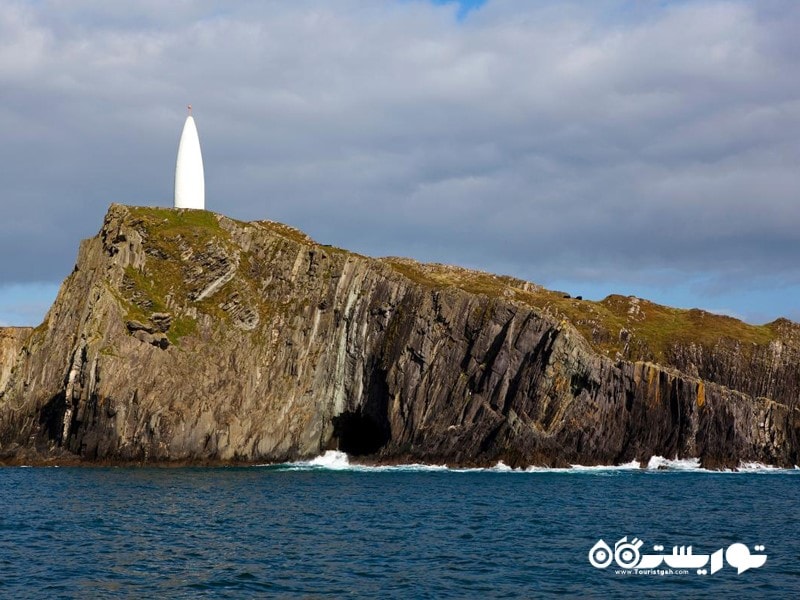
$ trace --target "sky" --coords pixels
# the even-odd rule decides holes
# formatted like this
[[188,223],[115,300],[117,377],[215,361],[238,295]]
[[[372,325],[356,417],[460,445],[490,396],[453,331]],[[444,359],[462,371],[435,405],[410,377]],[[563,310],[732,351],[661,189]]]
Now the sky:
[[396,255],[508,274],[594,300],[615,292],[680,307],[698,307],[762,324],[783,315],[800,322],[800,2],[789,0],[725,1],[571,1],[311,0],[281,1],[145,0],[121,3],[98,0],[3,0],[0,21],[0,325],[38,324],[75,261],[79,240],[97,234],[110,202],[171,207],[177,145],[188,103],[192,103],[204,155],[207,209],[243,220],[272,219],[300,228],[318,241],[374,256]]

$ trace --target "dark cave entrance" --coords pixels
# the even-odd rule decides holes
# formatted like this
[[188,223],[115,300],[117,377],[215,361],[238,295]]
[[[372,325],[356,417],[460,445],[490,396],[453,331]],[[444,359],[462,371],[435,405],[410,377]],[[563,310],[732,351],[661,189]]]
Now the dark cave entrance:
[[40,410],[39,418],[40,432],[43,432],[47,441],[53,441],[60,445],[65,441],[62,439],[64,427],[64,419],[67,409],[66,395],[62,392],[52,397]]
[[372,375],[370,385],[363,406],[351,411],[345,412],[333,418],[333,436],[337,441],[338,449],[350,455],[357,456],[375,454],[389,442],[391,434],[388,416],[388,405],[389,395],[385,372],[376,369]]
[[388,427],[378,422],[371,416],[360,411],[346,412],[333,419],[334,435],[338,440],[338,449],[350,455],[367,455],[376,453],[388,442],[390,437]]

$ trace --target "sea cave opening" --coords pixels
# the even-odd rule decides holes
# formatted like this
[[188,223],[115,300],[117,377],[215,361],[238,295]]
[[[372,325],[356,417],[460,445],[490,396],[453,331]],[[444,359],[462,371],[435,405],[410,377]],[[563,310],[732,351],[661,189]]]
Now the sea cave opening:
[[357,409],[357,411],[342,413],[333,419],[334,431],[334,436],[338,441],[338,449],[350,455],[356,456],[373,454],[379,451],[389,440],[390,436],[388,423],[381,423],[372,416]]

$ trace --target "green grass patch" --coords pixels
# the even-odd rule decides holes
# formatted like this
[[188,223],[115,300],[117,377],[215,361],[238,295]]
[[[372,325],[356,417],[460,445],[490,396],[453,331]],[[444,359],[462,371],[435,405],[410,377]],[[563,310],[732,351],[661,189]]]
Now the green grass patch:
[[166,284],[158,277],[149,277],[147,273],[142,272],[129,265],[125,270],[126,287],[132,287],[132,297],[127,299],[131,305],[128,313],[133,313],[132,318],[147,321],[153,312],[166,312],[166,307],[163,300],[165,293],[163,289]]
[[180,339],[186,336],[194,335],[197,331],[197,324],[196,320],[188,316],[173,318],[170,328],[166,334],[168,339],[172,344],[177,346]]
[[315,245],[312,239],[307,235],[298,229],[282,223],[271,221],[256,221],[256,225],[268,230],[290,240],[307,245]]
[[181,209],[174,209],[155,207],[127,207],[133,219],[141,220],[148,228],[168,229],[183,228],[210,228],[216,230],[221,229],[217,216],[211,212],[203,210]]

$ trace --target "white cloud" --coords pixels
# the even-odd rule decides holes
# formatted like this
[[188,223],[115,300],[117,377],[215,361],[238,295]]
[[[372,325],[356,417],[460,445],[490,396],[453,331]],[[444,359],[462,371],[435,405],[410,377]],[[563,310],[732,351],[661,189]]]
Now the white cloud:
[[0,16],[0,120],[5,140],[0,168],[4,188],[0,251],[6,257],[22,246],[30,250],[18,260],[0,262],[0,278],[10,281],[59,277],[67,271],[77,238],[94,232],[109,201],[169,204],[176,144],[184,103],[193,102],[205,154],[209,207],[242,218],[281,218],[326,241],[372,254],[407,254],[511,272],[535,279],[658,280],[665,270],[724,283],[729,290],[800,283],[799,172],[800,102],[800,8],[793,2],[588,3],[491,0],[460,23],[452,6],[369,0],[282,2],[141,2],[132,7],[118,2],[9,2]]

